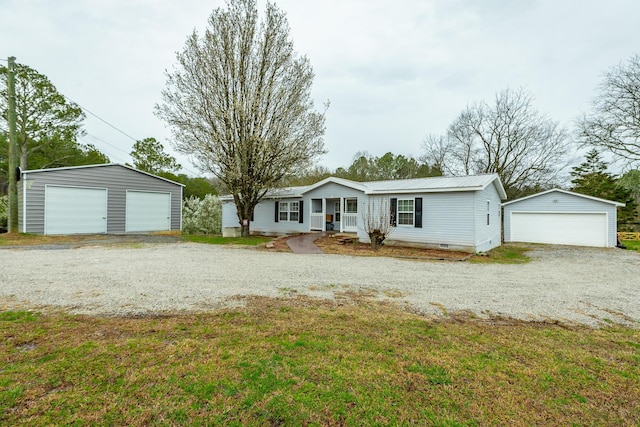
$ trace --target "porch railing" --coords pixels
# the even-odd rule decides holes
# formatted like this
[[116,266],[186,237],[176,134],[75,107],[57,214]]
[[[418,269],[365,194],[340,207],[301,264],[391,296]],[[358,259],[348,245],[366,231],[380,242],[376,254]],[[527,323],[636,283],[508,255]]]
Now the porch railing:
[[342,213],[341,218],[343,231],[350,232],[357,232],[357,213]]
[[313,230],[324,230],[325,226],[325,219],[323,214],[321,213],[311,213],[310,216],[310,229]]

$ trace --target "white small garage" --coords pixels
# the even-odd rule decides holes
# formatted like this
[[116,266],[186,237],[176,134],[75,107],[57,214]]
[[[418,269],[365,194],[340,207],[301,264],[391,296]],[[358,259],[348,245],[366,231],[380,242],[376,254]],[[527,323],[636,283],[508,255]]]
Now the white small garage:
[[617,227],[617,207],[623,207],[622,203],[597,198],[560,189],[554,189],[509,202],[503,204],[504,216],[504,242],[525,242],[551,244],[570,245],[604,247],[614,247],[617,241],[616,237]]
[[129,233],[181,230],[182,222],[181,209],[183,185],[124,165],[114,164],[95,165],[23,171],[18,185],[19,225],[20,232],[54,235],[70,234]]

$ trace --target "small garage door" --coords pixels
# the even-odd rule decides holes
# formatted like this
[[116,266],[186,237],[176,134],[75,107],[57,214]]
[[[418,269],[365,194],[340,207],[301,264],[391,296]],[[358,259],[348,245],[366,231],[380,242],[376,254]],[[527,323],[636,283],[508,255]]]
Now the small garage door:
[[518,242],[525,242],[605,247],[607,246],[607,218],[605,213],[534,213],[512,212],[511,217],[511,241]]
[[72,187],[63,187],[46,185],[45,190],[45,234],[82,234],[103,233],[107,232],[107,189]]
[[167,193],[136,191],[127,190],[126,199],[126,232],[138,232],[161,231],[170,230],[171,220],[171,194]]

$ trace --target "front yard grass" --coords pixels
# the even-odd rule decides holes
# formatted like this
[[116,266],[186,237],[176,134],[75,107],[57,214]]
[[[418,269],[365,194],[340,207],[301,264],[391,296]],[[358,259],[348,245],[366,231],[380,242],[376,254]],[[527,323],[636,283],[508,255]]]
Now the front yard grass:
[[626,246],[626,248],[629,250],[640,251],[640,241],[630,240],[625,240],[621,242]]
[[520,264],[530,262],[530,257],[525,254],[532,249],[527,246],[518,244],[508,243],[495,248],[486,253],[474,256],[469,261],[473,263],[489,263],[512,264]]
[[390,304],[363,302],[343,304],[300,297],[293,299],[244,298],[248,306],[211,313],[130,318],[77,316],[58,313],[0,312],[0,425],[329,425],[638,425],[640,421],[640,330],[614,326],[602,329],[501,319],[484,320],[461,316],[432,320],[402,310]]

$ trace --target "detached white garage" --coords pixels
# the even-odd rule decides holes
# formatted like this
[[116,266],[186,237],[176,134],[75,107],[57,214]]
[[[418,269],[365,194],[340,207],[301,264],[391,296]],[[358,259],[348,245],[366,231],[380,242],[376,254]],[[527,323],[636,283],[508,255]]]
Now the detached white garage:
[[616,237],[617,227],[617,207],[623,207],[622,203],[601,199],[560,189],[554,189],[540,193],[503,204],[504,214],[504,242],[524,242],[569,245],[605,247],[614,247],[617,241]]
[[18,184],[19,228],[21,232],[52,235],[71,234],[127,233],[181,230],[182,222],[181,210],[183,185],[124,165],[114,164],[95,165],[24,171]]

